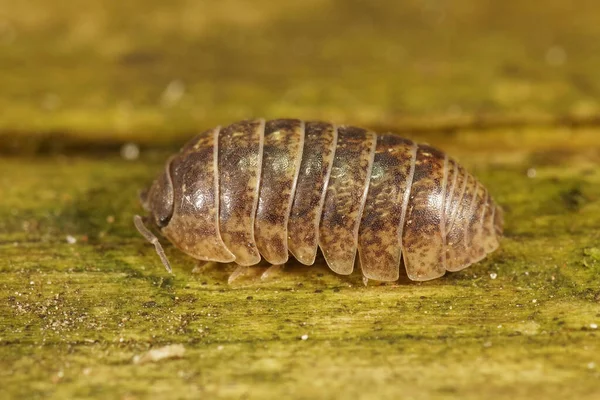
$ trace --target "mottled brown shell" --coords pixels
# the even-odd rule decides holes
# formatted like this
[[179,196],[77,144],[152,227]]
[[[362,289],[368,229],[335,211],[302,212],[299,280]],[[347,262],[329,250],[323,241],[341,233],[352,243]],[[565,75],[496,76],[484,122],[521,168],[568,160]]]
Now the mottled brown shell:
[[303,264],[313,264],[319,247],[330,269],[340,274],[352,274],[357,250],[360,267],[366,278],[381,281],[397,281],[402,263],[410,280],[424,281],[440,277],[447,271],[458,271],[480,260],[498,247],[502,229],[502,211],[493,201],[486,189],[457,163],[439,150],[390,134],[379,135],[361,128],[289,119],[270,120],[250,120],[208,130],[196,136],[177,154],[169,159],[164,170],[151,187],[144,202],[162,232],[175,246],[196,259],[245,265],[257,264],[262,258],[272,264],[284,264],[290,253]]

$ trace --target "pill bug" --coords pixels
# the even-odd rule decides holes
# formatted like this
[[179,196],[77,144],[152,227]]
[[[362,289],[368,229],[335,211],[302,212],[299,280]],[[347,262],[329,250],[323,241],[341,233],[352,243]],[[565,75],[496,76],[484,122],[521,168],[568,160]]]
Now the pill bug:
[[[168,160],[161,174],[141,196],[141,201],[157,228],[179,249],[196,259],[245,266],[257,264],[262,258],[274,265],[285,264],[290,253],[302,264],[313,265],[319,247],[331,271],[345,275],[352,273],[358,251],[358,262],[365,278],[380,281],[398,280],[402,264],[410,280],[423,281],[441,277],[447,271],[458,271],[480,260],[498,247],[503,225],[502,212],[482,185],[459,164],[438,149],[390,134],[377,134],[362,128],[293,119],[239,121],[224,128],[217,127],[199,134]],[[141,217],[135,215],[134,222],[141,234],[154,245],[167,271],[171,268],[158,240],[145,226]]]

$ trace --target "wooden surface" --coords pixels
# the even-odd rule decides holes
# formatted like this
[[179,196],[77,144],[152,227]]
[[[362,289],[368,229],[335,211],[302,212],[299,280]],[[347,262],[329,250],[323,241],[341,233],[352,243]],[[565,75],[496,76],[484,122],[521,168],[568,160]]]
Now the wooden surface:
[[[598,6],[592,1],[531,3],[464,0],[450,3],[424,1],[378,2],[308,0],[303,2],[159,1],[20,2],[0,0],[0,398],[280,398],[443,399],[598,398],[600,394],[600,151],[600,26],[597,22]],[[486,185],[506,211],[506,236],[499,251],[470,269],[429,282],[363,286],[360,275],[335,276],[322,265],[307,268],[291,262],[281,273],[261,282],[262,266],[229,286],[227,280],[235,265],[210,265],[197,269],[194,261],[166,245],[176,275],[167,276],[153,250],[136,232],[130,218],[141,211],[136,194],[158,173],[166,157],[197,130],[255,116],[321,119],[390,131],[439,147],[457,158]],[[144,363],[133,360],[154,348],[183,344],[184,357]],[[129,161],[120,153],[129,141],[141,148],[139,157]]]

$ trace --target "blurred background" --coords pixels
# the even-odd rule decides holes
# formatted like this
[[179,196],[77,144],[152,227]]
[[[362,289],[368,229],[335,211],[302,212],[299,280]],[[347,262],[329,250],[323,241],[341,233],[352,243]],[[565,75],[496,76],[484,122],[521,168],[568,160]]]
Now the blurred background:
[[[600,167],[600,2],[596,0],[511,1],[507,0],[284,0],[0,0],[0,399],[21,398],[236,398],[482,399],[599,399],[600,359]],[[132,215],[142,212],[137,194],[157,176],[170,154],[200,130],[252,117],[319,119],[392,132],[439,147],[461,163],[483,183],[505,211],[505,236],[499,250],[470,268],[430,282],[364,286],[359,272],[349,277],[334,275],[324,265],[290,268],[271,281],[240,280],[239,286],[226,285],[235,265],[209,265],[205,269],[163,240],[176,275],[167,276],[153,248],[133,228]],[[131,361],[149,349],[168,344],[185,346],[184,358],[140,366]]]
[[552,123],[587,124],[598,122],[600,81],[600,6],[594,0],[529,2],[481,0],[442,0],[374,1],[353,0],[255,1],[135,0],[55,1],[51,6],[46,0],[0,1],[0,132],[7,137],[1,147],[35,146],[35,139],[54,135],[111,141],[179,142],[197,130],[250,117],[292,117],[330,120],[384,129],[434,129],[451,126]]

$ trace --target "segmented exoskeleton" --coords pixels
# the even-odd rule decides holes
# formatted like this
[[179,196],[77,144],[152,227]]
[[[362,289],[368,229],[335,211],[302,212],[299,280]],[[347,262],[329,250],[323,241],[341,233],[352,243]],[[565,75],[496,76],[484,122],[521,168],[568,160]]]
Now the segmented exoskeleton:
[[[402,261],[409,279],[422,281],[440,277],[447,271],[458,271],[480,260],[498,247],[503,225],[502,212],[482,185],[456,162],[440,151],[427,145],[420,145],[392,134],[376,134],[365,129],[322,122],[306,122],[294,119],[262,120],[245,120],[222,128],[217,127],[199,134],[168,160],[163,171],[142,198],[143,207],[151,213],[158,228],[175,246],[196,259],[249,266],[258,263],[263,258],[274,266],[286,263],[290,252],[300,263],[313,265],[319,247],[333,272],[346,275],[353,271],[358,249],[360,268],[366,278],[381,281],[397,281]],[[158,241],[143,225],[141,218],[136,216],[135,223],[142,234],[154,244],[168,271],[170,267]]]

